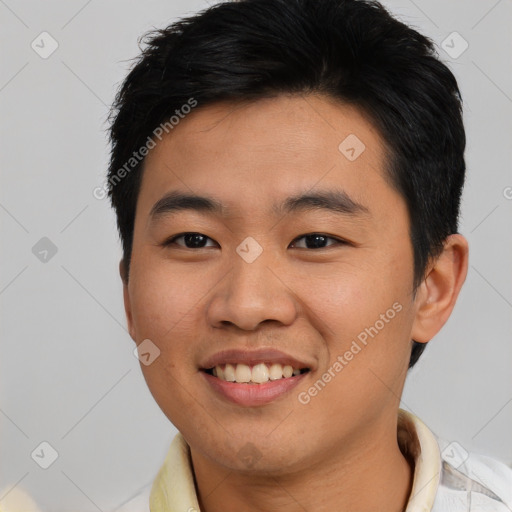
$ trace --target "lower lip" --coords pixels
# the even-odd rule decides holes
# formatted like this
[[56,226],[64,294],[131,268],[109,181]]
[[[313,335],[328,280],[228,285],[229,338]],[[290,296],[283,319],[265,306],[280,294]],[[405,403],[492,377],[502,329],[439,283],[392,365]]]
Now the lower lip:
[[309,372],[288,378],[284,378],[260,384],[248,384],[224,381],[201,370],[201,372],[206,380],[216,392],[225,398],[238,405],[245,406],[257,406],[269,403],[277,399],[293,389]]

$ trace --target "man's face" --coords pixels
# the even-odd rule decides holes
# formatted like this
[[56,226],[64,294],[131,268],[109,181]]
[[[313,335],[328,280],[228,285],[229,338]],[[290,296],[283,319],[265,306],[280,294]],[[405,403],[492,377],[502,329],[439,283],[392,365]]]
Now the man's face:
[[[129,282],[124,291],[131,336],[139,343],[148,338],[161,352],[151,364],[141,366],[155,401],[196,452],[233,470],[257,468],[268,472],[320,463],[327,454],[375,441],[394,422],[409,359],[411,337],[417,308],[412,295],[413,257],[407,209],[403,198],[389,185],[384,172],[385,145],[374,127],[354,109],[319,96],[280,97],[243,105],[225,103],[197,109],[177,125],[148,155],[137,205]],[[160,200],[170,193],[208,197],[224,206],[219,212],[190,208],[179,208]],[[321,201],[302,200],[286,211],[287,199],[335,192],[344,200],[337,211],[325,207]],[[234,371],[237,379],[267,380],[265,367],[274,379],[262,384],[229,382]],[[277,378],[287,364],[303,373]]]

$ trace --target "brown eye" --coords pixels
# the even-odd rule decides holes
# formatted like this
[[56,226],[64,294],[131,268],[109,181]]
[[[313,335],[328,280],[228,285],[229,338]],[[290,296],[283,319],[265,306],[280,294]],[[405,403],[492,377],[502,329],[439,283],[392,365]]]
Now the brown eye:
[[[318,233],[313,233],[299,237],[292,242],[292,245],[298,248],[315,249],[322,249],[328,247],[333,244],[326,245],[328,240],[334,240],[334,245],[341,244],[345,243],[342,240],[332,237]],[[300,240],[304,239],[306,247],[297,247],[296,241]]]
[[[168,240],[164,244],[165,246],[176,245],[191,249],[198,248],[204,248],[207,241],[209,240],[214,241],[207,236],[200,233],[190,232],[177,235]],[[177,240],[183,240],[183,243],[178,243]]]

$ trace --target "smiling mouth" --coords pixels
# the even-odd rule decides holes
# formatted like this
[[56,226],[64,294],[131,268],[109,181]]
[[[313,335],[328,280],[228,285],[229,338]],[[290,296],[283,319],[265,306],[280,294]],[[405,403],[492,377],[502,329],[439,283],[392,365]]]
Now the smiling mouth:
[[264,362],[253,365],[248,365],[240,363],[217,365],[211,368],[202,370],[205,372],[223,381],[244,384],[263,384],[268,382],[286,379],[309,372],[310,368],[295,368],[290,365],[282,365],[278,363],[262,363]]

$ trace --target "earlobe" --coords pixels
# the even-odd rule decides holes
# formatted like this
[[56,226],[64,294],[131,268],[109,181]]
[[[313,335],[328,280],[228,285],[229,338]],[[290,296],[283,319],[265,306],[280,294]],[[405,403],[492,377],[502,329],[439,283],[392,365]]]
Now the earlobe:
[[129,295],[128,284],[128,279],[125,262],[121,258],[119,265],[119,271],[123,284],[123,298],[125,311],[127,322],[128,330],[131,337],[135,342],[135,340],[131,308],[131,303]]
[[425,343],[431,340],[447,321],[454,307],[461,288],[466,278],[468,266],[468,242],[461,234],[453,234],[446,239],[442,253],[429,268],[429,270],[416,295],[416,313],[411,334],[411,338],[420,343]]

